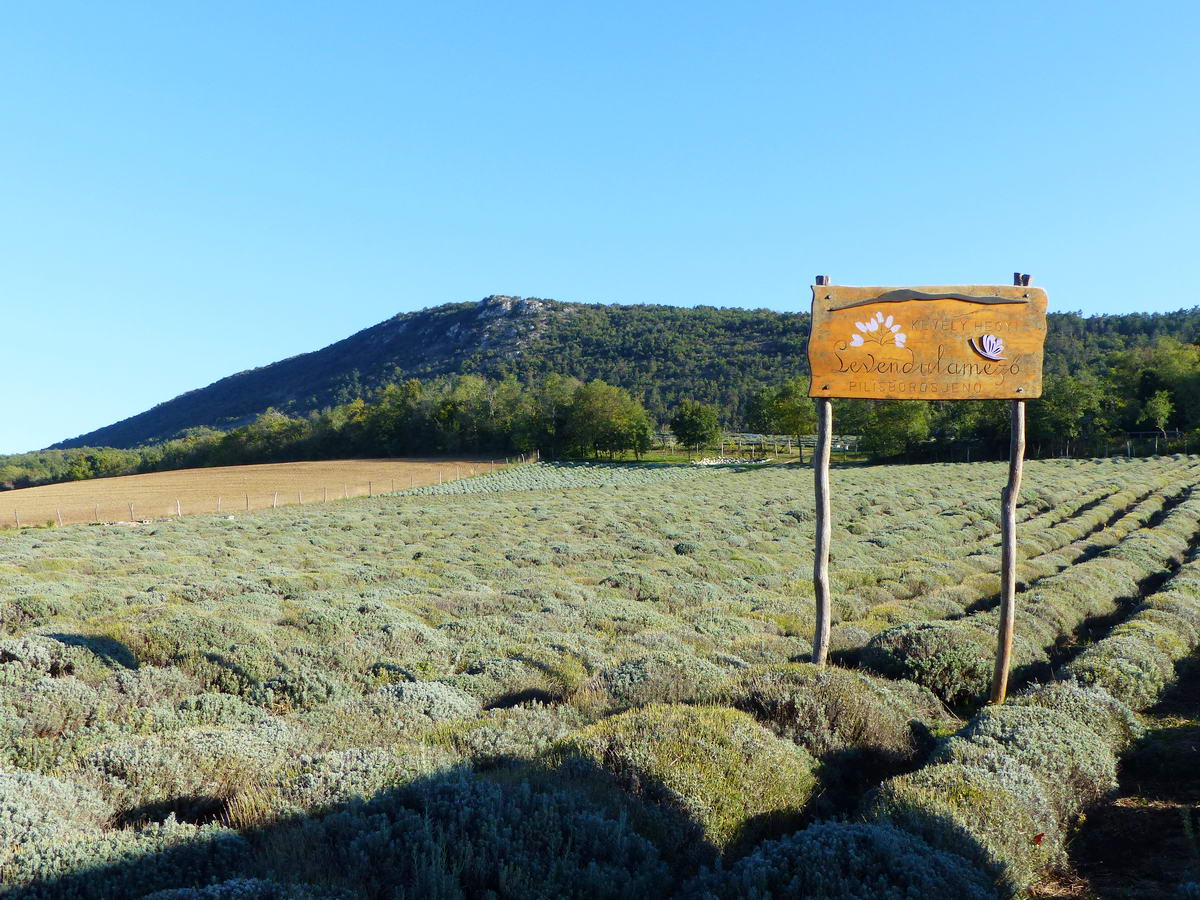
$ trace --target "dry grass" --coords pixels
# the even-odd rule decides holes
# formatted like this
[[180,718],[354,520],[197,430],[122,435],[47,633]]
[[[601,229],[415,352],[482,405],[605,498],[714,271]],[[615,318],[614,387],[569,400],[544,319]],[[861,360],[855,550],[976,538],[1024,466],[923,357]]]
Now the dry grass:
[[201,468],[55,484],[0,493],[0,527],[43,525],[61,520],[63,524],[131,521],[175,516],[178,508],[184,515],[202,513],[230,513],[279,505],[333,501],[341,498],[398,491],[482,473],[504,466],[504,460],[456,459],[355,459]]

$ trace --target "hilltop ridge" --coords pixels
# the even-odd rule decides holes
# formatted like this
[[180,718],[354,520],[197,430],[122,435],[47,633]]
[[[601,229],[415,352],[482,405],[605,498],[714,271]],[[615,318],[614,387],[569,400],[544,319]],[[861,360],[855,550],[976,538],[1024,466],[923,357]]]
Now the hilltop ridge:
[[[493,294],[475,302],[451,303],[397,315],[326,347],[232,375],[169,400],[135,416],[57,444],[55,448],[98,446],[127,448],[168,440],[198,426],[227,430],[248,423],[270,407],[296,417],[362,397],[369,400],[382,385],[405,379],[472,373],[499,379],[511,375],[521,379],[556,373],[587,380],[599,378],[632,391],[659,422],[667,419],[680,399],[690,398],[717,405],[728,422],[741,422],[745,403],[757,389],[805,372],[809,314],[732,307],[590,304]],[[1200,343],[1200,307],[1170,313],[1085,317],[1078,313],[1050,313],[1045,366],[1047,376],[1105,370],[1113,353],[1170,337],[1186,343]]]
[[232,375],[176,397],[135,416],[54,445],[55,449],[85,446],[129,447],[169,439],[193,427],[231,428],[245,424],[270,407],[295,416],[368,395],[385,383],[411,377],[423,378],[458,373],[522,377],[556,372],[586,379],[600,378],[629,388],[642,396],[651,412],[661,416],[682,395],[732,405],[759,384],[783,379],[800,371],[807,332],[808,315],[731,308],[585,304],[493,294],[477,302],[452,303],[398,315],[326,347]]

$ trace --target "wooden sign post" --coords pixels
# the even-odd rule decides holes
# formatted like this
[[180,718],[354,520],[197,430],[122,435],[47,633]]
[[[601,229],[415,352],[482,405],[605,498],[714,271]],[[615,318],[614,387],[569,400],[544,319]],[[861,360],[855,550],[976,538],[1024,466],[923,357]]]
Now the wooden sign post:
[[1041,396],[1047,300],[1045,291],[1030,286],[1030,276],[1015,273],[1013,286],[945,285],[896,288],[833,286],[825,275],[815,278],[808,352],[811,375],[810,394],[817,406],[818,433],[814,461],[817,517],[814,568],[816,614],[812,661],[820,666],[827,662],[831,616],[828,566],[830,537],[829,462],[833,422],[831,398],[934,400],[1005,399],[1012,401],[1009,479],[1002,496],[1002,582],[998,650],[991,697],[993,703],[1004,702],[1011,653],[1016,571],[1015,508],[1021,480],[1024,449],[1025,400]]

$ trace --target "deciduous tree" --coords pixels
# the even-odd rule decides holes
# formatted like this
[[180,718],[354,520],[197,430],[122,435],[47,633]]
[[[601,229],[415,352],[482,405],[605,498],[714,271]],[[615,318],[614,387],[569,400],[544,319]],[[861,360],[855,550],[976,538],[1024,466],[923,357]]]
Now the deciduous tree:
[[716,408],[693,400],[683,400],[670,422],[671,429],[676,438],[691,451],[714,442],[720,437],[721,431],[717,416]]

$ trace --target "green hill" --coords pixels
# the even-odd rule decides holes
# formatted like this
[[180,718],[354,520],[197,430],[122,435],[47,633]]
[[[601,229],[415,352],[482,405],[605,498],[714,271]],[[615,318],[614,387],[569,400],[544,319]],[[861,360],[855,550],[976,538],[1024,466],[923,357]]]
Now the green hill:
[[138,415],[55,445],[56,449],[85,446],[130,447],[171,438],[190,428],[204,426],[225,429],[248,423],[269,407],[295,416],[367,395],[388,382],[456,373],[524,377],[554,372],[589,379],[597,378],[629,388],[643,398],[652,414],[662,418],[681,396],[693,396],[735,411],[756,386],[782,380],[803,370],[809,315],[734,308],[598,305],[492,296],[479,302],[450,304],[396,316],[325,348],[231,376],[179,396]]
[[[732,308],[583,304],[492,295],[479,302],[448,304],[394,317],[325,348],[231,376],[158,405],[138,415],[55,445],[59,448],[102,446],[124,448],[162,441],[199,426],[227,429],[245,424],[270,407],[295,417],[371,394],[388,382],[457,373],[525,378],[554,372],[588,380],[596,378],[630,389],[656,418],[664,421],[680,398],[689,397],[718,405],[727,424],[740,425],[745,403],[757,388],[805,372],[808,314]],[[1045,369],[1050,376],[1102,370],[1115,351],[1147,345],[1166,335],[1187,343],[1200,342],[1200,310],[1087,318],[1075,313],[1051,314]]]

